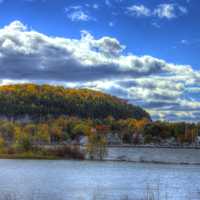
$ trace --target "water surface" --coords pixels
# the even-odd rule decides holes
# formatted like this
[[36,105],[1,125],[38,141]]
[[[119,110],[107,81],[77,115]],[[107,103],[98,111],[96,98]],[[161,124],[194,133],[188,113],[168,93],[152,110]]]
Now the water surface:
[[191,200],[200,199],[200,167],[191,165],[169,165],[116,162],[101,162],[79,161],[58,161],[36,160],[0,160],[0,199],[19,200],[94,200],[113,200],[124,199],[137,200],[144,199],[148,195],[154,195],[154,199],[185,200]]

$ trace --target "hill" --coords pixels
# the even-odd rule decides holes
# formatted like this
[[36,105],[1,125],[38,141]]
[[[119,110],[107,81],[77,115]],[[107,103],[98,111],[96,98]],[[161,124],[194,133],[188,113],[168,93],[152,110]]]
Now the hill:
[[44,85],[28,84],[18,84],[12,85],[0,86],[0,115],[10,117],[17,117],[25,115],[29,115],[33,118],[51,116],[56,117],[62,115],[75,116],[83,118],[91,118],[95,119],[97,118],[102,119],[111,116],[116,119],[122,119],[133,118],[137,119],[146,118],[150,119],[149,114],[139,107],[129,104],[125,101],[116,97],[100,92],[92,90],[86,89],[67,89],[63,87],[57,86]]

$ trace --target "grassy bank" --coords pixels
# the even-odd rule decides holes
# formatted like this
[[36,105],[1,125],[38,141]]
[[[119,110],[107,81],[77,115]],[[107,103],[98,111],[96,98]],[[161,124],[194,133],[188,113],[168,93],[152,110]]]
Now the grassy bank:
[[0,159],[44,159],[49,160],[58,159],[60,158],[52,155],[42,155],[36,154],[33,152],[23,152],[23,153],[7,154],[0,154]]
[[19,149],[12,147],[5,148],[5,149],[0,151],[0,159],[73,159],[82,160],[84,159],[84,155],[83,154],[79,149],[80,148],[65,146],[63,146],[63,147],[47,149],[48,148],[32,148],[28,150]]

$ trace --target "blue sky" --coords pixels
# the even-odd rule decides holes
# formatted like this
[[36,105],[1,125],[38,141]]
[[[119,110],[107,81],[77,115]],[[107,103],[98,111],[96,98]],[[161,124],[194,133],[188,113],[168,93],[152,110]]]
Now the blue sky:
[[[36,30],[49,35],[68,37],[80,37],[80,30],[89,30],[94,36],[99,37],[106,35],[116,37],[119,41],[127,46],[127,50],[139,55],[149,54],[172,62],[192,65],[195,68],[200,68],[200,64],[198,51],[200,50],[200,26],[199,21],[200,15],[199,11],[200,3],[198,0],[192,0],[188,2],[187,0],[171,0],[166,1],[154,0],[149,1],[147,0],[110,0],[110,7],[102,0],[97,1],[87,0],[77,1],[71,0],[16,0],[14,4],[12,0],[5,0],[0,6],[1,20],[0,25],[3,26],[17,19],[30,26]],[[137,17],[131,16],[125,13],[126,8],[135,5],[143,5],[151,9],[155,9],[156,6],[163,3],[172,4],[177,4],[186,8],[187,10],[187,14],[178,14],[178,17],[171,19],[152,16],[148,17],[143,16]],[[91,18],[86,21],[80,20],[73,23],[67,16],[65,9],[71,6],[80,6],[84,7],[81,10]],[[109,27],[109,23],[113,23],[113,27]],[[99,7],[95,9],[94,6],[95,4]],[[159,26],[156,29],[155,24]]]
[[156,119],[175,121],[196,121],[200,120],[200,99],[199,95],[200,89],[200,62],[199,58],[200,46],[200,28],[199,23],[200,15],[199,11],[200,1],[196,0],[100,0],[96,1],[88,0],[77,1],[73,0],[0,0],[0,74],[1,84],[20,82],[31,82],[57,84],[65,85],[67,87],[86,87],[99,90],[128,99],[131,103],[143,106]]

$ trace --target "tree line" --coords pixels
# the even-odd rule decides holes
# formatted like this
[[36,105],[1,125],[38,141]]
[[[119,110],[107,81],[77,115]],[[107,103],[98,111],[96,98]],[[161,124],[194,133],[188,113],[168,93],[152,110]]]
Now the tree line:
[[153,122],[145,118],[138,120],[130,118],[126,119],[119,119],[117,120],[111,116],[104,119],[84,119],[76,117],[71,117],[61,116],[59,117],[37,122],[31,122],[25,123],[14,121],[4,120],[0,120],[0,149],[4,149],[8,147],[12,147],[16,149],[20,149],[26,151],[30,150],[34,145],[57,144],[68,144],[80,142],[80,138],[86,136],[88,139],[88,150],[93,152],[92,146],[104,145],[104,146],[108,144],[107,136],[110,134],[115,134],[120,139],[122,144],[160,144],[169,139],[173,139],[178,144],[191,144],[195,142],[200,129],[200,124],[187,123],[183,122],[176,123],[162,122],[159,121]]

